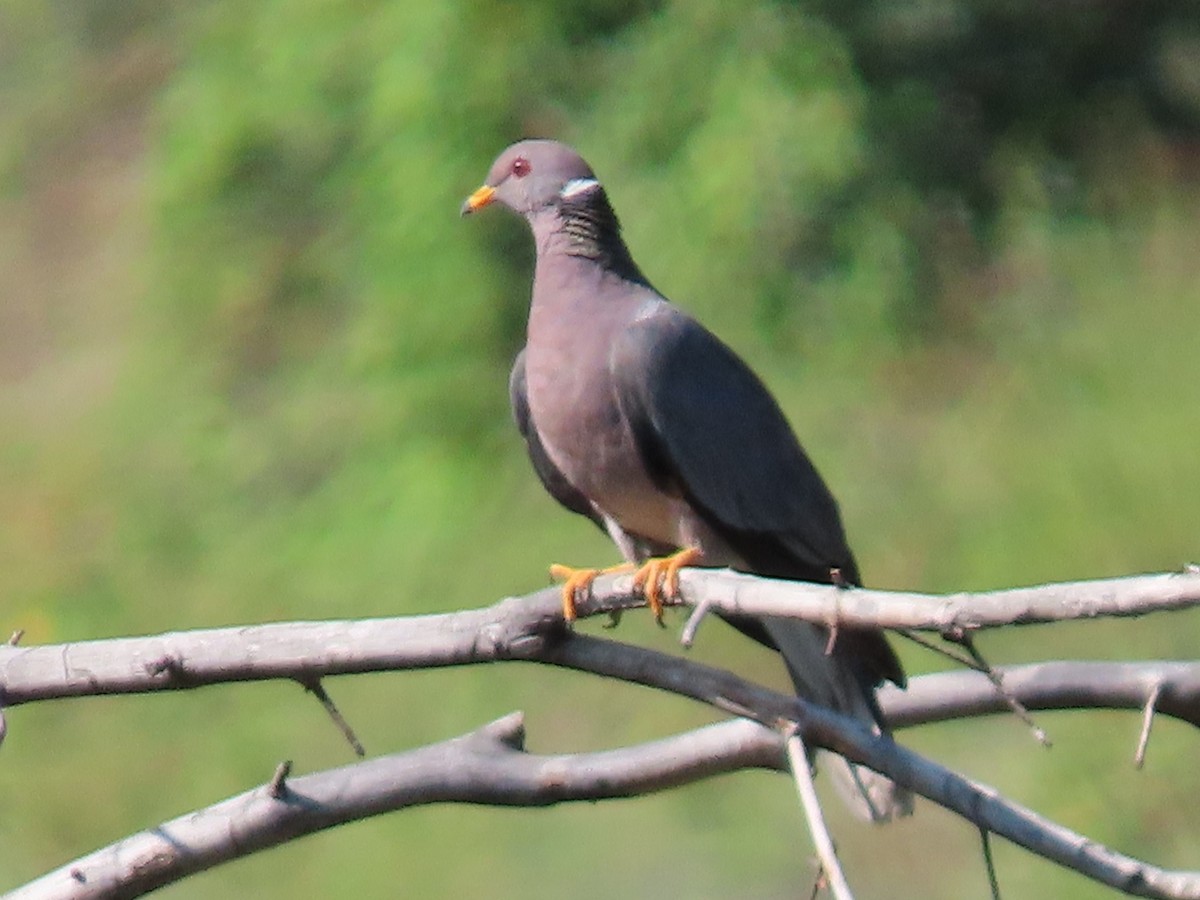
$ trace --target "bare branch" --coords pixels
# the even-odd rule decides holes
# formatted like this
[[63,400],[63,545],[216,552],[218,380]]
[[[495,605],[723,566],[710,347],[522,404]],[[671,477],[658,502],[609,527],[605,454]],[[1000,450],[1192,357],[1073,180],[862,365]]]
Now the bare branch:
[[[136,693],[263,678],[291,678],[308,684],[330,675],[456,665],[536,656],[539,647],[564,635],[559,588],[549,589],[475,610],[446,614],[363,620],[260,625],[38,647],[0,646],[0,702],[9,707],[34,700],[108,693]],[[790,616],[825,624],[947,631],[1102,616],[1130,616],[1200,605],[1200,571],[1141,576],[973,594],[924,595],[769,580],[725,571],[691,569],[680,572],[685,596],[698,607],[744,615]],[[628,575],[602,576],[577,606],[580,617],[644,606],[644,599],[632,593]]]
[[315,680],[305,685],[305,689],[316,697],[348,743],[357,757],[365,759],[366,751],[352,727],[335,704],[320,680]]
[[274,799],[282,799],[287,789],[286,781],[291,772],[292,766],[292,760],[285,760],[278,765],[274,773],[272,778],[268,784],[267,791],[270,797]]
[[[544,806],[562,802],[634,796],[745,768],[785,768],[780,734],[745,720],[733,720],[631,748],[573,755],[537,756],[524,753],[522,719],[517,713],[461,738],[320,773],[286,779],[286,788],[276,788],[278,773],[267,785],[131,837],[82,858],[11,893],[8,900],[97,900],[138,896],[199,871],[315,831],[410,806],[446,802],[517,806]],[[990,789],[959,777],[859,728],[881,755],[899,754],[890,773],[976,822],[983,832],[992,829],[1091,878],[1138,896],[1168,898],[1200,898],[1200,873],[1168,872],[1116,854],[1000,798]],[[840,717],[816,709],[815,718],[838,722]],[[823,730],[827,722],[816,721],[813,730]],[[785,706],[790,699],[777,695],[777,702]]]
[[[1146,699],[1157,684],[1161,686],[1155,710],[1200,728],[1200,662],[1103,662],[1061,661],[998,668],[1007,690],[1030,710],[1102,709],[1144,710]],[[1007,704],[979,672],[959,671],[912,678],[906,691],[887,685],[879,691],[879,700],[891,727],[898,728],[1007,711]]]
[[697,632],[702,621],[711,611],[711,604],[706,601],[701,601],[695,605],[686,622],[680,634],[680,644],[687,649],[693,646]]
[[1005,700],[1013,714],[1030,729],[1035,740],[1047,749],[1053,745],[1046,733],[1033,719],[1029,711],[1019,700],[1006,690],[1001,673],[997,672],[976,647],[972,633],[968,632],[960,632],[952,635],[948,639],[962,646],[975,665],[975,669],[985,674],[995,689]]
[[156,636],[87,641],[55,645],[11,647],[0,644],[0,704],[10,707],[33,701],[71,697],[186,689],[212,684],[285,678],[308,684],[331,675],[450,666],[525,657],[548,639],[567,634],[561,618],[561,592],[555,587],[522,598],[506,600],[478,610],[437,615],[300,623],[281,623],[169,633]]
[[821,867],[822,877],[826,878],[836,900],[853,900],[853,896],[837,856],[835,847],[827,827],[816,791],[807,751],[798,730],[791,728],[786,732],[785,741],[788,761]]
[[1153,721],[1155,710],[1161,691],[1161,685],[1156,683],[1152,688],[1144,708],[1142,725],[1137,746],[1135,751],[1134,762],[1135,768],[1141,769],[1143,766]]
[[314,774],[287,778],[285,790],[275,790],[278,775],[268,784],[132,836],[75,861],[7,895],[8,900],[102,900],[135,897],[214,866],[323,829],[404,808],[435,803],[465,803],[507,806],[548,806],[563,802],[642,795],[744,768],[784,768],[780,739],[776,733],[744,720],[726,722],[634,747],[596,753],[540,756],[524,753],[522,716],[515,713],[463,737]]
[[[725,570],[683,569],[680,574],[680,585],[689,606],[707,602],[715,611],[746,616],[790,616],[825,625],[832,623],[855,627],[904,628],[942,632],[967,631],[1018,624],[1031,624],[1103,617],[1127,617],[1200,606],[1200,571],[1190,569],[1180,572],[1066,583],[985,592],[936,595],[887,591],[766,579]],[[598,604],[614,603],[628,594],[628,578],[598,580],[594,588],[592,602]],[[593,611],[591,604],[581,604],[580,617]]]
[[988,876],[990,892],[992,900],[1002,900],[991,846],[990,836],[987,830],[980,828],[981,849],[984,858],[985,868]]

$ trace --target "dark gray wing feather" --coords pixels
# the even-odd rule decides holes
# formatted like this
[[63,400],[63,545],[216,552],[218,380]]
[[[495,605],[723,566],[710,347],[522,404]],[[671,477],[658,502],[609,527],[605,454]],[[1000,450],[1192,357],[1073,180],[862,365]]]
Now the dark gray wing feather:
[[[633,429],[642,460],[660,488],[680,494],[721,535],[756,574],[829,583],[835,568],[848,583],[858,584],[858,569],[846,539],[836,501],[800,445],[774,398],[748,366],[727,346],[691,318],[668,305],[626,328],[614,346],[611,362],[620,408]],[[867,665],[870,680],[904,681],[903,670],[881,633],[869,631],[845,632],[838,637],[839,648]]]
[[605,526],[602,518],[585,496],[571,484],[550,458],[543,445],[531,416],[528,400],[525,371],[525,353],[524,348],[516,357],[510,376],[509,385],[510,401],[514,418],[527,447],[528,454],[536,473],[549,494],[570,511],[587,517],[603,530]]
[[[800,445],[771,394],[748,367],[726,345],[692,319],[668,307],[625,330],[615,346],[612,362],[621,410],[634,429],[640,451],[659,487],[679,490],[728,537],[735,537],[735,547],[760,573],[829,582],[831,568],[842,568],[848,581],[857,580],[853,557],[846,541],[836,502]],[[764,549],[751,546],[764,536],[778,542],[783,557],[773,566],[770,559],[755,559]]]

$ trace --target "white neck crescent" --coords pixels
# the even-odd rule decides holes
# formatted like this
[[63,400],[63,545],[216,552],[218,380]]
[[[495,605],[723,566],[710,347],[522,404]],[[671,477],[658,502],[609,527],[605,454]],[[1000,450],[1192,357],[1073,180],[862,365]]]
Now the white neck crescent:
[[601,187],[599,181],[594,178],[576,178],[567,182],[560,191],[560,197],[565,200],[568,200]]

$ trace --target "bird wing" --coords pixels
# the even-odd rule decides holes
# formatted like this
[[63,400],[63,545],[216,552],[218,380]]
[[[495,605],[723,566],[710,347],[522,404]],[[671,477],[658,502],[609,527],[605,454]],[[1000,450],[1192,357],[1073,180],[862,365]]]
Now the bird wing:
[[736,354],[695,320],[669,306],[626,327],[615,343],[611,363],[618,404],[632,429],[645,466],[660,489],[681,493],[758,573],[829,583],[831,568],[841,568],[847,581],[857,582],[857,570],[843,530],[835,500],[799,444],[778,405],[764,385]]
[[[626,327],[614,344],[610,364],[619,406],[633,432],[644,465],[659,489],[683,496],[695,512],[730,545],[752,572],[768,576],[829,583],[836,568],[846,582],[858,584],[858,569],[847,543],[836,501],[802,448],[769,390],[733,351],[693,319],[673,307],[663,306]],[[848,630],[838,638],[839,650],[866,666],[866,680],[904,682],[903,670],[881,632]]]
[[584,494],[571,484],[550,458],[541,440],[532,417],[528,401],[525,371],[525,349],[521,350],[514,362],[509,381],[510,402],[517,427],[525,441],[529,457],[538,476],[548,493],[568,510],[587,517],[604,531],[605,525],[602,518]]

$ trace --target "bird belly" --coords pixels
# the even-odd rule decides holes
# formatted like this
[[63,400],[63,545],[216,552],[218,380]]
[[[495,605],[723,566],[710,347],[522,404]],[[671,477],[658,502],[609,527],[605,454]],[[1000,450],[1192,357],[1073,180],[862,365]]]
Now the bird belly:
[[668,546],[684,546],[679,527],[681,499],[661,490],[651,479],[643,464],[632,433],[625,423],[607,384],[590,384],[575,371],[541,384],[530,378],[528,391],[532,419],[547,454],[566,479],[591,502],[597,510],[628,532]]
[[702,552],[705,566],[738,566],[738,558],[729,546],[679,492],[663,488],[652,480],[643,463],[634,436],[614,403],[594,405],[581,402],[581,396],[598,394],[585,390],[573,396],[571,404],[557,398],[552,408],[573,410],[565,423],[552,416],[544,416],[545,425],[540,424],[532,385],[529,396],[534,420],[547,453],[568,481],[592,503],[596,510],[626,534],[672,548],[692,547]]
[[680,546],[677,524],[677,499],[662,491],[653,483],[643,465],[632,435],[621,421],[608,416],[597,417],[591,421],[587,415],[580,417],[578,432],[558,441],[555,435],[543,434],[549,454],[569,481],[581,491],[599,511],[619,524],[623,530],[665,544]]

